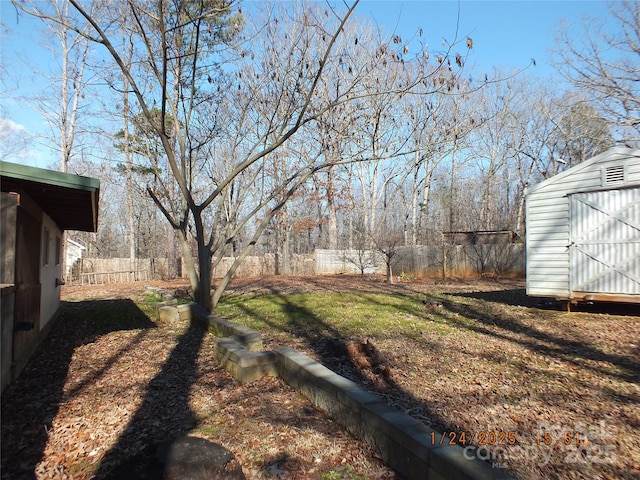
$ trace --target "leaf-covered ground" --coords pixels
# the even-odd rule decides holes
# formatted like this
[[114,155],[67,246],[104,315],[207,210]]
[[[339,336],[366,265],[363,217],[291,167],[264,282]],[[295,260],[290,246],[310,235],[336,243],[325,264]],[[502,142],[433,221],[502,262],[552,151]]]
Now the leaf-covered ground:
[[[418,282],[389,285],[375,278],[364,279],[311,277],[293,280],[246,280],[236,283],[231,293],[237,296],[229,301],[236,318],[266,328],[267,349],[288,341],[341,374],[359,382],[424,423],[445,433],[446,437],[433,440],[480,446],[477,455],[521,479],[640,479],[640,306],[607,304],[577,307],[570,314],[557,303],[526,296],[523,282]],[[300,329],[300,314],[307,312],[327,334],[308,333],[318,326],[311,323]],[[374,350],[381,361],[353,353],[353,346]],[[301,292],[324,293],[328,306],[319,306],[315,296]],[[335,337],[339,337],[352,349],[336,348]],[[280,310],[264,307],[265,299]],[[381,332],[381,322],[389,326]]]
[[2,398],[2,478],[121,478],[113,469],[135,455],[152,455],[149,445],[186,434],[210,440],[233,452],[248,479],[274,478],[311,479],[338,478],[369,478],[390,479],[396,477],[368,447],[357,441],[279,379],[266,378],[248,385],[240,385],[215,362],[213,337],[202,330],[185,324],[163,324],[149,318],[140,308],[143,288],[143,284],[114,287],[90,287],[65,289],[67,302],[54,328],[17,381],[8,387]]
[[[554,304],[525,296],[522,282],[417,282],[389,285],[376,278],[342,277],[270,278],[235,281],[229,291],[228,312],[242,305],[246,322],[262,322],[266,349],[289,344],[380,395],[392,404],[447,435],[434,441],[481,445],[477,454],[521,479],[630,479],[640,477],[640,318],[637,305],[624,308],[613,305],[567,313]],[[2,400],[2,477],[22,478],[25,471],[42,478],[106,476],[114,465],[153,442],[188,433],[219,443],[235,453],[249,478],[393,478],[393,474],[368,450],[278,380],[264,379],[247,386],[237,385],[213,360],[213,338],[185,325],[162,325],[152,321],[128,299],[140,295],[141,285],[116,287],[66,287],[63,292],[69,301],[63,317],[20,379],[8,389]],[[330,310],[310,312],[323,328],[311,323],[302,328],[298,318],[321,295],[336,305],[338,294],[351,302],[340,320]],[[372,334],[364,334],[348,322],[357,318],[358,298],[375,302],[380,314],[370,320]],[[283,311],[270,313],[266,323],[255,302],[268,296]],[[171,291],[182,286],[175,283],[160,285]],[[380,321],[389,318],[389,329],[380,329]],[[89,309],[91,321],[78,314]],[[105,317],[104,311],[116,311],[115,317]]]

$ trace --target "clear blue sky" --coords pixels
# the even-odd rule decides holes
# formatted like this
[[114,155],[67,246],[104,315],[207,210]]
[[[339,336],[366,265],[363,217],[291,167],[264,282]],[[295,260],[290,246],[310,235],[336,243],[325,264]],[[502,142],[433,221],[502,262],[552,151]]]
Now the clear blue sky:
[[[458,38],[464,40],[468,36],[473,39],[474,46],[467,64],[471,75],[479,77],[497,67],[507,70],[526,68],[534,58],[536,62],[535,72],[541,77],[554,76],[548,51],[553,45],[553,31],[563,19],[575,24],[584,16],[609,18],[607,4],[604,0],[542,1],[524,1],[508,0],[498,1],[476,0],[458,2],[453,0],[416,0],[402,1],[380,0],[363,0],[356,10],[357,15],[373,18],[381,27],[406,39],[413,37],[419,29],[423,30],[422,41],[429,44],[430,49],[441,50],[443,39],[452,42],[458,29]],[[41,25],[38,20],[22,16],[17,20],[15,9],[8,0],[0,0],[0,16],[5,31],[0,39],[0,48],[3,76],[11,75],[1,90],[17,84],[22,91],[37,89],[40,83],[21,58],[26,59],[40,70],[47,70],[47,64],[52,62],[49,52],[42,46]],[[20,128],[47,133],[44,119],[23,104],[4,95],[0,100],[0,117],[6,116]],[[33,145],[33,152],[19,161],[26,164],[45,167],[58,161],[55,154]],[[466,47],[461,46],[453,51],[465,53]]]
[[470,61],[488,71],[494,66],[499,66],[507,70],[513,68],[524,68],[530,64],[532,58],[536,60],[537,70],[541,76],[554,74],[547,50],[553,46],[553,32],[563,19],[575,24],[584,16],[593,17],[609,17],[606,1],[529,1],[500,1],[474,0],[457,2],[453,0],[415,0],[411,1],[363,0],[358,7],[359,14],[372,17],[379,23],[398,30],[403,37],[409,37],[421,27],[430,46],[442,49],[442,38],[450,42],[455,38],[457,22],[458,36],[463,40],[469,35],[473,40],[474,46]]

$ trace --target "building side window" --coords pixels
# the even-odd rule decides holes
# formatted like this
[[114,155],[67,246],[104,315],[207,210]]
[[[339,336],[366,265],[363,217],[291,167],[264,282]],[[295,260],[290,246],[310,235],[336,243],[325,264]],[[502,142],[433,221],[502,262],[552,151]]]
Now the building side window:
[[48,227],[44,227],[43,238],[43,264],[44,266],[49,265],[49,249],[50,235]]
[[55,255],[55,263],[56,265],[60,265],[61,261],[61,253],[62,255],[61,248],[61,240],[60,236],[56,236]]

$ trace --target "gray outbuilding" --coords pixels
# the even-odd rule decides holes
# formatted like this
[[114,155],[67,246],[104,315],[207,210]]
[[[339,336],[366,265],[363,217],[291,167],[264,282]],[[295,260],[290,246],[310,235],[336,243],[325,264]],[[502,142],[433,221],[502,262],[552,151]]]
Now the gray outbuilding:
[[528,189],[526,201],[527,295],[549,297],[571,302],[590,301],[606,301],[640,303],[640,149],[613,148]]

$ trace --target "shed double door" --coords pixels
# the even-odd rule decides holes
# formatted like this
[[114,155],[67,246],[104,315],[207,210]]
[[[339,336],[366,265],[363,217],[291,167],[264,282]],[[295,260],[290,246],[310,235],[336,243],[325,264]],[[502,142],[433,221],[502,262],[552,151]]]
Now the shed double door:
[[571,194],[570,251],[570,292],[591,292],[609,294],[640,294],[640,188],[625,189]]

